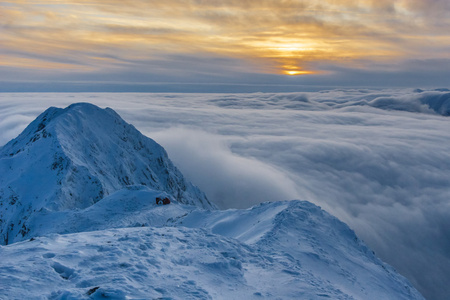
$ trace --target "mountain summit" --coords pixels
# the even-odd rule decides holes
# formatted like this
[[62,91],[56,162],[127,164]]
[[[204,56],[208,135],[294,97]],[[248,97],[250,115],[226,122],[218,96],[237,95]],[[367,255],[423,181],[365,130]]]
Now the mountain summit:
[[[377,258],[348,226],[310,202],[296,200],[264,203],[245,210],[217,210],[196,187],[187,182],[169,160],[163,148],[125,122],[111,109],[102,109],[89,104],[75,104],[64,109],[50,108],[29,125],[18,137],[0,149],[0,265],[0,298],[15,299],[300,299],[354,299],[423,300],[422,296],[407,280]],[[156,205],[156,198],[171,198],[171,205]]]
[[193,205],[208,209],[215,207],[198,188],[185,180],[183,176],[170,160],[165,150],[153,140],[144,136],[133,126],[127,123],[110,108],[103,109],[88,103],[76,103],[64,109],[50,107],[36,119],[17,137],[0,149],[0,220],[0,243],[5,244],[25,238],[29,231],[28,220],[34,212],[84,209],[113,193],[128,186],[145,186],[168,194],[170,198],[184,204]]

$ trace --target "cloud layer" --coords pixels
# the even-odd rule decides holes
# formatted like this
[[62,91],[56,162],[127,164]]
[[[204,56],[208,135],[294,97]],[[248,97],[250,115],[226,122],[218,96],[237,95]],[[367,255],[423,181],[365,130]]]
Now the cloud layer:
[[0,145],[5,143],[20,132],[32,119],[49,106],[63,107],[72,103],[83,101],[113,108],[126,120],[164,146],[175,163],[187,177],[202,189],[223,208],[234,207],[243,208],[260,202],[290,199],[304,199],[318,204],[350,225],[370,246],[382,258],[411,280],[428,299],[444,299],[450,292],[446,279],[450,277],[450,205],[448,200],[450,181],[450,134],[448,122],[450,91],[445,89],[433,90],[330,90],[306,93],[202,94],[0,94]]

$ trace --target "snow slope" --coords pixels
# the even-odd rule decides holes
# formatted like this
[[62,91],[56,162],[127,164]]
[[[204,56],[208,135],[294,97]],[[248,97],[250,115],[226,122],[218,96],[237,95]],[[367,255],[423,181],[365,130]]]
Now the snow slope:
[[[348,226],[311,203],[302,201],[267,202],[246,210],[215,211],[202,192],[184,180],[160,146],[123,121],[110,109],[103,110],[88,104],[74,104],[65,109],[50,108],[27,127],[21,135],[0,149],[0,206],[3,244],[0,248],[0,299],[315,299],[423,299],[419,292],[403,277],[376,257]],[[170,205],[158,206],[154,200],[158,196],[171,197],[173,201]]]
[[27,238],[34,229],[30,225],[37,212],[74,210],[89,207],[110,194],[129,185],[144,185],[156,190],[165,191],[174,199],[182,203],[200,206],[206,208],[215,208],[201,191],[185,180],[183,176],[172,163],[163,148],[152,140],[144,136],[131,125],[122,120],[111,108],[102,109],[87,103],[72,104],[65,109],[49,108],[34,121],[16,138],[0,149],[0,234],[0,244],[6,244]]
[[[146,212],[138,216],[138,227],[119,228],[60,235],[52,234],[22,242],[0,247],[0,299],[57,299],[298,299],[423,299],[408,281],[378,259],[355,235],[346,225],[311,203],[299,201],[265,203],[245,210],[212,211],[176,203],[166,206],[149,205],[143,208]],[[114,212],[127,219],[134,214],[134,207],[124,212],[131,205],[120,200],[127,193],[139,203],[149,191],[128,190],[120,192],[117,198],[100,200],[96,205],[106,200],[107,204],[115,203]],[[97,224],[89,224],[86,228],[102,227],[114,218],[104,215],[97,215]],[[141,220],[156,226],[146,226]]]

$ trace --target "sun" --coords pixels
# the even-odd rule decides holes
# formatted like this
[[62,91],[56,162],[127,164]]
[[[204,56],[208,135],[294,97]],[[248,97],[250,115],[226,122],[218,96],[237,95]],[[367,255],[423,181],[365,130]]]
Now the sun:
[[306,70],[294,62],[291,61],[286,64],[282,65],[281,69],[281,73],[285,75],[293,76],[306,75],[314,74],[317,72],[310,70]]
[[264,56],[274,60],[278,64],[277,73],[290,76],[294,76],[316,74],[316,71],[309,70],[309,68],[305,69],[306,63],[309,59],[310,56],[317,56],[317,43],[310,41],[304,41],[300,42],[287,39],[278,38],[278,39],[258,44],[258,46],[265,50]]
[[314,74],[314,72],[313,71],[301,70],[283,70],[283,73],[286,75],[292,76],[301,75],[305,75]]

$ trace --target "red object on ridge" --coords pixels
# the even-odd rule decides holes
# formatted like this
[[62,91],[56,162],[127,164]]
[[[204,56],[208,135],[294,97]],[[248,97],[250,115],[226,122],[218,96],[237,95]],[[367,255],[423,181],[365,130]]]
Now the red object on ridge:
[[165,205],[170,204],[170,199],[166,197],[164,198],[157,197],[156,200],[156,204],[159,205]]

